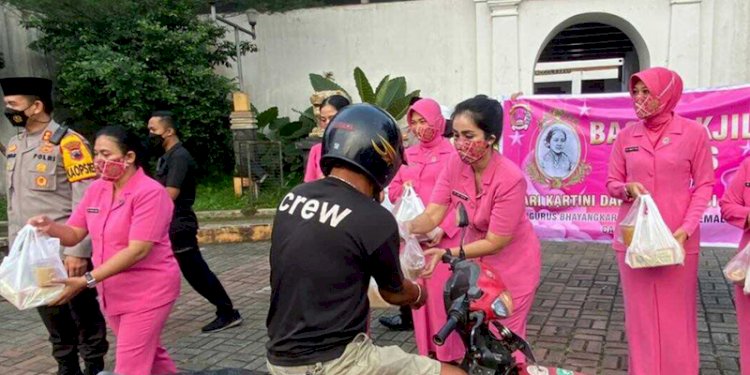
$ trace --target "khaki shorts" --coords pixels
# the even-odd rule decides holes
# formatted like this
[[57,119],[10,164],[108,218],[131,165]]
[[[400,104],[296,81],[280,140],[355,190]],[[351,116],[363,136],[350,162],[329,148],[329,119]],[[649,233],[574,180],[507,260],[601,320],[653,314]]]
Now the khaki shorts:
[[360,333],[346,348],[344,352],[339,358],[325,362],[302,366],[286,367],[273,365],[267,361],[267,366],[271,375],[439,375],[441,366],[439,362],[426,357],[407,353],[397,346],[391,346],[383,347],[375,346],[367,335]]

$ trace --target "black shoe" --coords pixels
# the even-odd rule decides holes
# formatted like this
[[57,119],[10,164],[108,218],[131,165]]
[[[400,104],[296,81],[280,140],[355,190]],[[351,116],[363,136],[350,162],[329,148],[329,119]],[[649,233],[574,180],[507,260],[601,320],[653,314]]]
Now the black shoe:
[[85,368],[84,375],[97,375],[104,370],[104,358],[96,358],[98,359],[84,360]]
[[232,314],[227,316],[219,316],[211,322],[202,328],[202,333],[216,332],[224,330],[233,327],[238,326],[244,321],[237,310],[233,310]]
[[413,330],[413,322],[411,319],[407,320],[403,319],[402,315],[396,315],[392,316],[384,316],[379,318],[379,322],[384,326],[391,330],[396,331],[409,331]]
[[58,370],[57,375],[84,375],[81,371],[80,367],[77,356],[75,361],[58,361]]

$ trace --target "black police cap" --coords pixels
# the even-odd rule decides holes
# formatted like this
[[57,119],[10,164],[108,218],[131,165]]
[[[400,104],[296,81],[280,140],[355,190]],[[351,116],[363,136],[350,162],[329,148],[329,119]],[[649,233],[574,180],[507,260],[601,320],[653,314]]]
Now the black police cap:
[[52,90],[52,81],[46,78],[32,77],[13,77],[0,79],[0,86],[2,89],[4,96],[19,95],[34,96],[40,98],[44,103],[51,102]]

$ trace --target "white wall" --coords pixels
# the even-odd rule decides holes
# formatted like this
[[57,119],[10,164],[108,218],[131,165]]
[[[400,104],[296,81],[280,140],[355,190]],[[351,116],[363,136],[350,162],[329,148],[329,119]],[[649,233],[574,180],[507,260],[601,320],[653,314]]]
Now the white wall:
[[[414,1],[307,9],[261,16],[257,26],[259,52],[245,56],[243,60],[246,88],[259,110],[278,105],[282,113],[295,117],[292,108],[302,110],[309,106],[309,97],[312,92],[308,77],[309,73],[333,72],[335,80],[358,100],[358,96],[352,75],[355,66],[362,67],[374,87],[385,74],[406,77],[409,90],[420,89],[423,96],[429,96],[448,106],[476,93],[476,58],[474,6],[472,0],[420,0]],[[242,25],[248,25],[244,14],[227,18]],[[227,68],[226,74],[235,78],[236,71]]]

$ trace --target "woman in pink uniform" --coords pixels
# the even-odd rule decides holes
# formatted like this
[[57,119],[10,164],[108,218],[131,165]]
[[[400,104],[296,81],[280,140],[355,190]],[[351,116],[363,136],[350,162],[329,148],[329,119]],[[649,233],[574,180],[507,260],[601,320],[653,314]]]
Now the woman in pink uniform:
[[[750,243],[750,158],[746,158],[743,162],[720,201],[722,216],[727,222],[744,230],[739,246],[740,251]],[[739,330],[740,348],[740,367],[742,375],[750,375],[750,296],[743,294],[743,285],[735,284],[735,302],[737,314],[737,322]]]
[[[495,100],[480,95],[457,104],[453,116],[453,133],[458,154],[451,157],[437,181],[425,213],[408,224],[411,233],[426,234],[446,220],[455,220],[454,215],[448,215],[460,202],[465,206],[471,222],[467,232],[465,250],[467,258],[475,258],[492,268],[502,277],[510,291],[515,310],[510,317],[502,320],[503,324],[524,338],[526,334],[526,321],[532,305],[540,277],[541,267],[540,243],[526,215],[525,199],[526,185],[524,175],[518,166],[494,150],[493,146],[499,141],[502,131],[502,105]],[[459,256],[459,247],[453,242],[443,248],[433,248],[425,251],[425,255],[432,258],[422,276],[429,278],[439,271],[439,259],[447,250],[454,256]],[[430,294],[428,300],[437,299],[442,303],[442,293]]]
[[[389,197],[393,202],[402,196],[404,186],[411,185],[422,200],[427,205],[440,173],[445,169],[451,157],[457,153],[450,141],[442,136],[445,130],[446,121],[437,102],[431,99],[420,99],[412,105],[407,114],[409,130],[418,139],[419,143],[406,149],[405,154],[409,164],[402,166],[394,179],[389,186]],[[450,362],[462,359],[465,351],[459,335],[455,332],[447,338],[444,345],[438,346],[433,343],[432,338],[446,322],[447,318],[443,302],[441,298],[444,286],[450,275],[447,265],[441,264],[436,267],[432,277],[424,282],[428,295],[435,297],[429,299],[427,304],[420,309],[412,311],[416,342],[420,355],[434,354],[437,359],[443,362]],[[450,247],[459,245],[454,214],[448,214],[439,226],[440,230],[437,238],[429,243],[428,246]]]
[[142,148],[138,137],[120,127],[106,127],[97,134],[94,150],[96,168],[100,178],[91,185],[65,225],[53,222],[46,216],[31,218],[28,223],[60,240],[66,246],[73,246],[89,235],[92,241],[94,270],[82,277],[68,278],[58,303],[64,303],[87,287],[96,287],[100,297],[100,304],[109,326],[117,337],[114,373],[122,375],[172,374],[177,372],[175,365],[162,345],[160,339],[161,332],[180,291],[180,272],[170,246],[168,231],[172,215],[173,203],[166,191],[158,182],[146,176],[141,166]]
[[[322,129],[326,128],[331,120],[341,109],[350,104],[350,102],[346,97],[339,95],[332,95],[323,100],[320,108],[319,125]],[[311,148],[308,157],[304,178],[304,182],[314,181],[324,177],[320,165],[320,161],[322,149],[322,143],[318,143]]]
[[679,101],[684,86],[678,74],[667,69],[656,67],[634,74],[630,79],[630,90],[639,121],[626,127],[618,134],[610,156],[606,186],[610,195],[623,200],[618,216],[618,223],[623,219],[638,194],[650,194],[659,208],[661,214],[676,239],[683,245],[686,254],[683,266],[669,266],[652,268],[632,269],[625,262],[626,246],[617,240],[613,244],[618,262],[624,298],[626,327],[629,349],[629,374],[698,374],[699,366],[696,311],[697,275],[700,239],[699,222],[711,196],[714,182],[714,175],[706,130],[698,123],[675,114],[673,110]]

